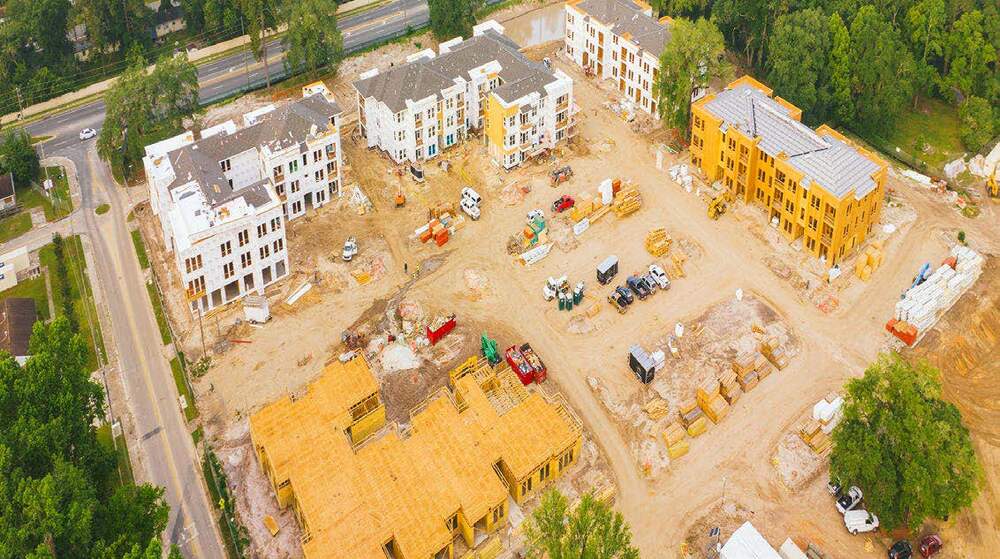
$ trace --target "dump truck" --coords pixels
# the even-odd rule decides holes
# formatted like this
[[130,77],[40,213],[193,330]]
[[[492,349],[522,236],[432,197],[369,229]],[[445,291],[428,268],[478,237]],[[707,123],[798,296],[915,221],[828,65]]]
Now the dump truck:
[[519,346],[513,345],[506,349],[505,353],[505,357],[508,363],[523,384],[527,385],[532,382],[539,383],[544,382],[547,376],[547,370],[543,362],[534,352],[529,343],[526,343]]

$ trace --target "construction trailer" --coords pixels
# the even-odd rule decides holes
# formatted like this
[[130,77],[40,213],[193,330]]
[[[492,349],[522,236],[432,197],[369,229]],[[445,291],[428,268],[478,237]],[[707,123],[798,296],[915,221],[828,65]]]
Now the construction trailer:
[[345,363],[333,362],[301,395],[276,400],[249,418],[253,449],[274,490],[280,509],[291,507],[302,529],[303,554],[306,558],[385,557],[396,559],[454,558],[455,539],[461,537],[468,547],[496,545],[491,535],[508,523],[508,500],[522,503],[559,477],[580,458],[582,424],[560,396],[527,391],[505,363],[494,369],[485,358],[475,357],[451,372],[451,389],[442,387],[413,409],[408,426],[387,425],[375,378],[361,355]]

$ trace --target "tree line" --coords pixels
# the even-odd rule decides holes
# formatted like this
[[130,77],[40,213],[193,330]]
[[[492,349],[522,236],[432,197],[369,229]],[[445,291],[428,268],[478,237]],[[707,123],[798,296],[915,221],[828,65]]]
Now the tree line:
[[[115,452],[100,442],[94,425],[103,420],[105,403],[102,388],[91,379],[87,367],[87,346],[64,315],[49,324],[35,323],[30,344],[31,355],[23,367],[7,354],[0,357],[0,558],[161,559],[163,552],[160,536],[167,524],[169,507],[163,498],[163,489],[146,484],[136,485],[118,480]],[[170,559],[180,558],[178,550],[172,549]]]
[[[155,46],[156,13],[141,0],[5,0],[5,20],[0,26],[0,114],[6,114],[118,74],[131,66],[131,58],[137,53],[152,60],[180,49],[187,45]],[[209,44],[250,33],[253,53],[258,60],[266,60],[265,34],[276,31],[281,25],[288,25],[289,69],[296,73],[325,66],[338,59],[342,44],[335,20],[336,0],[286,0],[278,2],[263,0],[179,0],[187,28],[180,40]],[[69,34],[81,23],[85,28],[88,48],[85,61],[76,55]],[[159,10],[171,9],[171,0],[162,0]]]
[[[658,88],[667,103],[661,105],[669,125],[686,131],[689,115],[682,107],[684,91],[723,76],[735,66],[760,78],[779,95],[803,109],[803,121],[811,125],[827,122],[848,128],[866,138],[884,138],[894,130],[900,116],[916,104],[919,97],[933,97],[958,107],[962,124],[961,137],[969,150],[980,150],[1000,128],[1000,9],[994,0],[793,0],[779,3],[766,0],[654,0],[653,9],[660,15],[675,16],[675,29],[662,57],[664,71]],[[708,73],[698,64],[709,60]],[[690,45],[690,41],[708,41],[708,44]]]

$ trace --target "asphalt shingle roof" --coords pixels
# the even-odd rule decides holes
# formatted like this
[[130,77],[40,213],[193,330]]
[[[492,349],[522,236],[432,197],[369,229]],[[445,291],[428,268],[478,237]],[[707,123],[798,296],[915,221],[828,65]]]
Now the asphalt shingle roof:
[[498,62],[501,68],[499,75],[503,85],[495,90],[505,100],[509,102],[534,91],[543,93],[545,85],[555,80],[553,72],[540,63],[530,61],[520,53],[518,45],[508,38],[492,30],[488,30],[452,47],[451,51],[431,58],[423,58],[397,66],[371,77],[355,82],[354,86],[363,97],[371,97],[385,104],[394,114],[405,109],[407,100],[417,100],[439,95],[442,90],[452,86],[457,78],[470,79],[469,72],[492,61]]
[[671,36],[669,28],[650,16],[643,13],[643,8],[629,0],[585,0],[575,5],[576,7],[608,27],[617,35],[624,37],[633,42],[643,49],[659,56]]
[[168,186],[168,190],[192,181],[197,181],[209,205],[215,208],[242,196],[248,204],[256,207],[266,204],[270,199],[266,186],[268,178],[237,189],[231,188],[219,165],[220,161],[260,146],[266,146],[273,151],[279,151],[295,145],[304,146],[305,139],[311,132],[313,126],[322,131],[329,125],[331,117],[342,112],[337,103],[327,100],[320,92],[300,100],[287,104],[261,116],[256,124],[241,129],[232,134],[220,133],[182,147],[167,154],[175,174],[175,180]]
[[0,302],[0,350],[6,351],[14,357],[28,355],[29,342],[33,326],[37,319],[35,300],[30,298],[7,298]]
[[790,116],[790,110],[756,88],[743,84],[734,88],[722,91],[704,105],[707,110],[724,121],[723,127],[735,127],[748,136],[760,138],[758,148],[774,158],[781,152],[788,156],[786,161],[803,173],[802,186],[808,189],[814,181],[839,199],[853,193],[859,200],[877,186],[872,177],[880,168],[879,164],[864,155],[852,146],[829,134],[820,134]]

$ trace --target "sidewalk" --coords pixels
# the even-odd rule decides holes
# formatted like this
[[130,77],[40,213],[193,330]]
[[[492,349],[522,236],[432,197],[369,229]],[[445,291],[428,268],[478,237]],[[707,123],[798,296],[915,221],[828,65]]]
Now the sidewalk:
[[[57,109],[61,107],[104,92],[108,89],[117,77],[113,77],[103,81],[95,83],[83,88],[25,108],[22,113],[22,120],[38,114]],[[195,63],[199,61],[250,44],[249,36],[245,35],[198,49],[192,49],[187,52],[190,61]],[[337,11],[344,13],[357,10],[366,6],[383,2],[385,0],[352,0],[339,6]],[[0,117],[0,125],[5,125],[17,119],[17,112]],[[281,26],[274,32],[267,35],[268,38],[284,32],[286,26]],[[155,68],[155,64],[148,67],[150,71]]]

